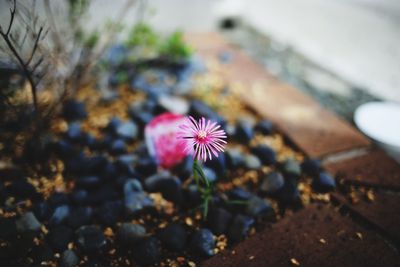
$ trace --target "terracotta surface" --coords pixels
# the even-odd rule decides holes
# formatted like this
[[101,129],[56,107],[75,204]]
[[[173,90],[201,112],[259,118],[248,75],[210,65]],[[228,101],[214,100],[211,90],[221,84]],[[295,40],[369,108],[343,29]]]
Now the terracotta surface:
[[313,100],[296,89],[276,79],[266,72],[264,68],[256,63],[242,52],[229,46],[219,34],[189,34],[186,38],[203,58],[216,60],[221,52],[230,51],[233,56],[232,61],[224,65],[220,73],[229,81],[231,89],[241,97],[243,101],[263,116],[273,121],[297,146],[311,157],[321,157],[330,154],[356,148],[368,146],[370,142],[354,128],[325,109]]
[[[392,245],[399,247],[400,195],[396,193],[377,192],[373,202],[361,199],[355,206],[339,193],[333,193],[333,199],[364,219],[364,223],[360,225],[360,221],[355,221],[336,212],[332,206],[313,204],[240,243],[230,250],[224,251],[205,262],[202,266],[311,266],[400,266],[400,254]],[[217,71],[229,84],[231,90],[240,96],[243,101],[262,116],[269,119],[296,145],[310,157],[320,158],[340,152],[347,152],[359,148],[370,148],[370,141],[349,124],[325,109],[313,100],[296,89],[276,79],[241,51],[231,46],[219,34],[190,34],[185,37],[196,49],[199,54],[210,62],[216,61],[221,53],[229,52],[233,55],[232,60],[223,64]],[[380,150],[371,150],[365,155],[326,165],[325,168],[342,180],[356,186],[361,185],[374,186],[395,191],[400,189],[400,166]],[[390,237],[385,241],[382,236]]]
[[343,180],[352,184],[382,187],[396,190],[400,190],[400,165],[381,150],[375,149],[364,155],[351,159],[332,164],[325,165],[326,169],[337,176],[339,180]]
[[222,266],[226,267],[239,266],[253,267],[276,266],[347,266],[380,267],[399,266],[400,260],[400,255],[373,232],[363,228],[356,224],[350,219],[341,215],[332,208],[326,205],[321,206],[311,205],[305,209],[287,218],[258,234],[239,244],[231,250],[227,250],[205,262],[200,266],[207,267]]
[[364,197],[359,197],[357,202],[353,203],[350,199],[339,194],[333,194],[334,199],[345,205],[351,210],[359,215],[377,227],[382,231],[386,233],[386,235],[400,246],[400,194],[393,192],[374,192],[373,195],[374,200],[372,201]]

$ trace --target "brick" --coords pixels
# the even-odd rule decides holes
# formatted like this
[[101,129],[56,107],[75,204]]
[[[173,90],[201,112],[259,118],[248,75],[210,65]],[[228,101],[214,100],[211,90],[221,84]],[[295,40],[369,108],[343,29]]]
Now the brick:
[[345,182],[357,185],[361,185],[372,186],[396,190],[400,189],[400,165],[394,160],[385,154],[385,152],[379,149],[374,149],[366,154],[347,160],[335,163],[328,164],[324,167],[332,173],[336,174],[339,180],[344,180]]
[[394,266],[399,266],[400,256],[398,252],[390,246],[378,235],[356,224],[350,219],[341,215],[332,208],[326,205],[311,205],[292,216],[284,219],[270,228],[262,231],[239,244],[231,250],[224,251],[205,262],[202,266],[207,267],[222,266],[226,267],[241,266],[253,267],[270,266],[296,266],[296,262],[301,266],[350,266],[354,267],[361,266],[365,267]]
[[373,194],[374,201],[369,200],[364,196],[357,196],[358,201],[354,203],[348,198],[338,193],[334,193],[332,196],[335,200],[344,205],[367,221],[380,229],[380,231],[385,232],[387,237],[391,239],[396,243],[400,245],[400,229],[399,225],[400,221],[400,193],[376,191]]
[[325,109],[312,99],[293,87],[279,81],[241,51],[231,46],[220,36],[216,34],[193,34],[185,36],[189,43],[193,45],[200,55],[204,58],[214,60],[223,51],[230,51],[234,56],[230,63],[224,64],[220,73],[244,102],[261,115],[271,120],[298,147],[311,157],[322,157],[326,155],[347,150],[368,146],[371,142],[346,122]]

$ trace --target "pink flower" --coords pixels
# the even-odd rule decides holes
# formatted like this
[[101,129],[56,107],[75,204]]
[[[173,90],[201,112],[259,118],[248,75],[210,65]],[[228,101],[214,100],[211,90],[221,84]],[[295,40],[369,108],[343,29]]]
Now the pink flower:
[[145,130],[145,139],[147,147],[151,156],[155,157],[159,165],[165,168],[169,169],[180,163],[187,154],[185,151],[186,144],[181,142],[177,138],[178,126],[186,121],[186,117],[171,113],[164,113],[157,116],[146,125]]
[[223,152],[225,147],[226,143],[225,139],[227,138],[226,134],[224,130],[220,129],[221,126],[214,122],[207,120],[203,117],[197,121],[191,116],[186,119],[185,123],[179,126],[180,130],[177,136],[181,141],[184,148],[185,153],[190,154],[194,150],[193,157],[205,162],[207,158],[212,159],[212,154],[218,158],[218,152]]

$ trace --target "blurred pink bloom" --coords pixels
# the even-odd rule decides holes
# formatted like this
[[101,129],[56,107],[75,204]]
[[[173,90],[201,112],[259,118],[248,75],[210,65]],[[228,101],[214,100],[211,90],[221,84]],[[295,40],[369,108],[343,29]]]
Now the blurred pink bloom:
[[182,161],[182,159],[188,154],[185,150],[186,144],[177,139],[178,126],[186,121],[186,117],[171,113],[164,113],[157,116],[148,123],[145,128],[145,141],[150,155],[156,158],[159,165],[168,169],[173,167]]
[[181,143],[184,148],[185,153],[190,154],[194,150],[193,157],[199,160],[207,161],[207,156],[211,161],[212,157],[212,153],[216,157],[218,157],[218,152],[223,152],[225,147],[226,143],[225,139],[227,138],[226,134],[224,130],[220,129],[221,126],[214,122],[207,120],[203,117],[197,122],[194,118],[190,116],[183,124],[179,126],[180,130],[177,136],[181,141]]

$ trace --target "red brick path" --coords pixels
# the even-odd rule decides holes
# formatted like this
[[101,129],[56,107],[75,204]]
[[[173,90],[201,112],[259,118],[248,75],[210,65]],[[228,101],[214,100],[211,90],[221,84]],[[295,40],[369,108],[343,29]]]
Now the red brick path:
[[[261,66],[257,64],[240,50],[230,45],[218,34],[211,33],[207,34],[190,34],[185,37],[203,58],[216,60],[221,52],[230,51],[233,55],[232,61],[225,64],[221,74],[246,104],[261,115],[269,119],[300,149],[309,157],[322,159],[329,155],[365,147],[366,154],[338,162],[326,164],[325,168],[337,176],[338,182],[356,186],[373,187],[377,191],[373,202],[362,199],[354,205],[346,196],[337,192],[333,194],[334,200],[348,209],[356,217],[363,219],[366,224],[342,216],[331,206],[320,207],[312,205],[299,212],[290,218],[286,218],[272,227],[261,232],[234,247],[235,254],[229,249],[205,262],[204,266],[296,266],[297,262],[302,266],[400,266],[399,246],[400,242],[400,166],[382,151],[372,147],[370,141],[349,124],[321,106],[312,99],[291,86],[279,81],[271,75]],[[389,237],[389,243],[382,239]],[[321,238],[327,242],[322,244]],[[295,261],[291,262],[292,257]]]

